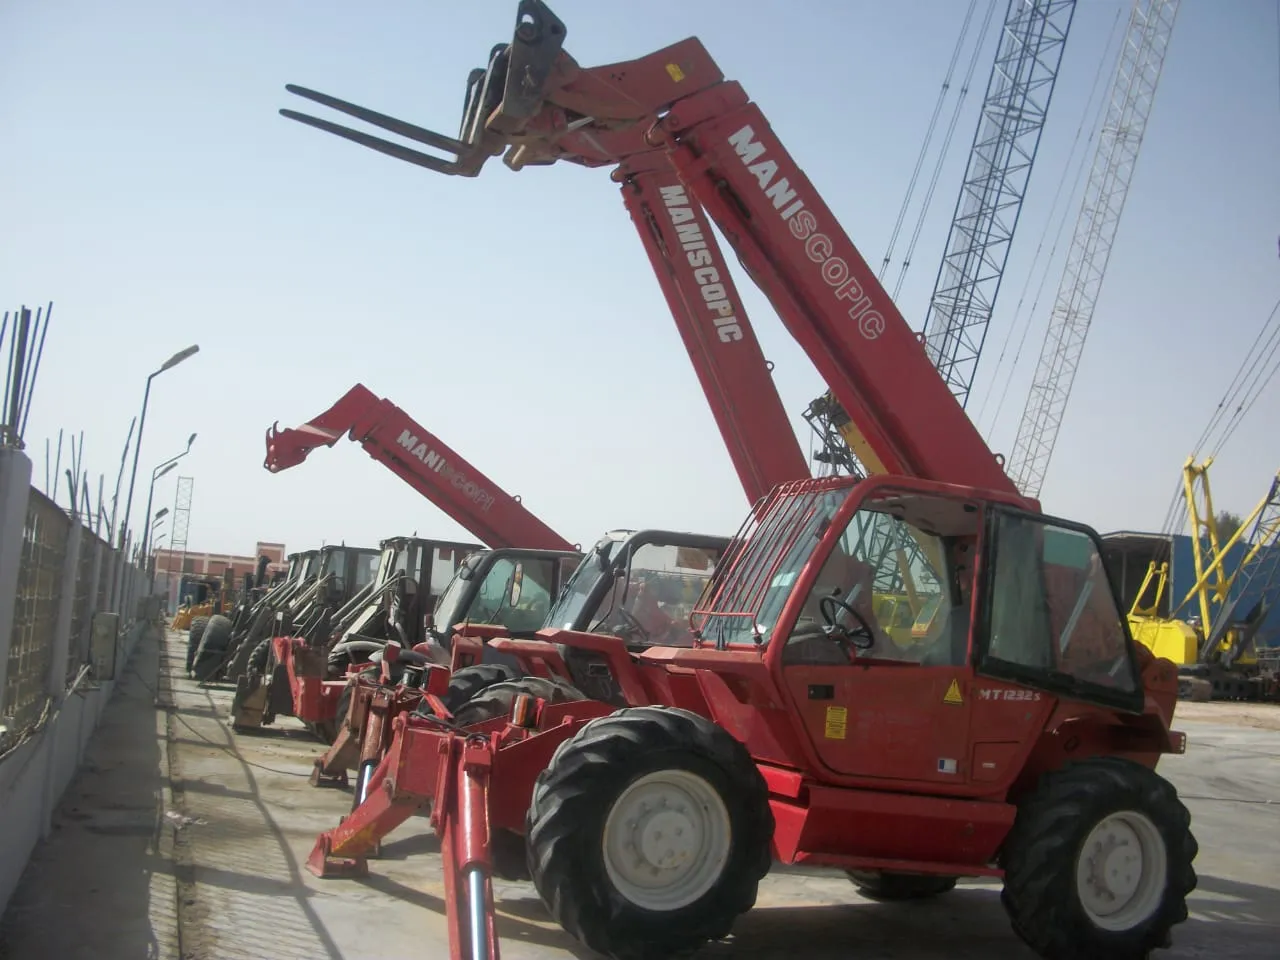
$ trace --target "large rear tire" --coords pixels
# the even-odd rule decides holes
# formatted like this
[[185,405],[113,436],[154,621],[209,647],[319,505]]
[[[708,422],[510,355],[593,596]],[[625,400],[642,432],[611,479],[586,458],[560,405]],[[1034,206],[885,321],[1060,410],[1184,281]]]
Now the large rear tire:
[[509,715],[515,700],[520,694],[527,694],[551,703],[558,703],[586,699],[585,695],[564,681],[530,676],[493,684],[485,688],[452,712],[454,722],[460,726],[469,726],[495,718]]
[[713,722],[683,709],[647,706],[623,709],[588,723],[560,746],[537,780],[526,824],[530,874],[545,906],[564,929],[589,948],[616,960],[658,960],[727,936],[736,918],[754,904],[760,879],[770,870],[773,823],[766,784],[744,746]]
[[446,708],[453,714],[466,703],[482,691],[493,685],[517,679],[519,675],[517,670],[505,664],[495,663],[483,663],[459,669],[451,675],[447,693],[443,699]]
[[186,671],[189,676],[193,669],[194,663],[201,639],[208,623],[208,617],[197,617],[192,620],[188,635],[186,665]]
[[225,657],[232,633],[232,623],[228,618],[220,615],[213,615],[209,619],[204,631],[194,660],[193,669],[194,680],[205,682],[216,678]]
[[1104,956],[1110,960],[1145,960],[1151,950],[1170,945],[1172,928],[1187,918],[1186,896],[1196,888],[1197,878],[1192,864],[1199,847],[1189,828],[1190,815],[1171,784],[1151,770],[1127,759],[1101,756],[1046,774],[1032,793],[1020,803],[1017,817],[1000,855],[1006,878],[1002,898],[1016,933],[1046,960],[1087,960]]
[[262,675],[265,671],[270,654],[272,638],[268,637],[251,647],[246,636],[241,641],[230,661],[226,676],[228,680],[234,682],[242,675],[247,675],[256,667],[257,674]]

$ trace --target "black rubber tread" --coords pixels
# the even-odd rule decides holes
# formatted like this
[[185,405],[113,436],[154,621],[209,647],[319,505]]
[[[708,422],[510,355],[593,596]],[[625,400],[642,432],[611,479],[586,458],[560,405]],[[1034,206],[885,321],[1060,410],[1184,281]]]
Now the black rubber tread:
[[509,715],[516,697],[523,693],[554,703],[587,699],[585,695],[565,681],[529,676],[494,684],[487,687],[452,712],[455,723],[461,726],[468,726],[498,717]]
[[264,674],[270,654],[271,642],[270,637],[264,639],[256,645],[251,646],[246,635],[242,636],[234,654],[231,658],[226,673],[227,679],[233,682],[240,676],[249,674],[256,666],[256,672],[260,675]]
[[[1150,769],[1120,757],[1096,757],[1044,774],[1035,790],[1020,803],[1016,820],[1002,847],[1000,862],[1006,873],[1002,899],[1016,933],[1045,960],[1144,960],[1152,950],[1169,945],[1171,928],[1188,918],[1186,899],[1198,883],[1192,864],[1199,846],[1190,829],[1190,815],[1170,783]],[[1167,883],[1161,905],[1144,924],[1123,932],[1102,930],[1090,921],[1078,899],[1076,884],[1077,853],[1091,829],[1105,816],[1121,810],[1135,810],[1149,817],[1164,838],[1168,857]]]
[[860,895],[877,901],[895,901],[925,899],[951,891],[956,886],[957,878],[939,875],[917,874],[882,871],[869,871],[847,870],[847,874],[856,886]]
[[443,700],[445,706],[452,714],[481,691],[495,684],[516,679],[519,675],[517,670],[505,664],[493,663],[482,663],[459,669],[451,675],[448,690]]
[[231,638],[232,625],[229,619],[221,615],[212,615],[208,622],[202,636],[193,666],[193,673],[196,679],[202,682],[214,679],[223,663],[227,647]]
[[[545,906],[563,928],[587,947],[615,960],[660,960],[727,936],[737,917],[754,906],[760,881],[770,869],[774,822],[766,784],[745,747],[724,729],[691,712],[671,707],[646,706],[626,708],[588,723],[559,747],[545,770],[537,778],[526,822],[530,874]],[[658,770],[679,768],[696,773],[715,786],[730,813],[732,834],[731,856],[717,884],[697,901],[679,910],[659,913],[634,907],[613,888],[602,860],[602,831],[609,809],[624,787],[637,777]]]
[[200,642],[209,618],[204,616],[194,618],[191,622],[188,634],[186,666],[187,674],[191,673]]

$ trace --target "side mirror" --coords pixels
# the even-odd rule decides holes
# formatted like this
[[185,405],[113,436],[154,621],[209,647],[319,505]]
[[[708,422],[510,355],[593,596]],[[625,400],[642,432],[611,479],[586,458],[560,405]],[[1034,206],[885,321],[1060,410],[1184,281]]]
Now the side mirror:
[[518,603],[521,595],[523,574],[523,562],[517,561],[513,572],[509,598],[509,605],[515,607]]

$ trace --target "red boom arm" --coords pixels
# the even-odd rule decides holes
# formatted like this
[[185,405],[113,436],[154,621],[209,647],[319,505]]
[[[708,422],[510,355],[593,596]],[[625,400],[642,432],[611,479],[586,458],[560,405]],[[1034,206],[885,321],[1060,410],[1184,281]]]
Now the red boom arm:
[[[432,155],[286,109],[284,115],[429,169],[453,175],[475,176],[489,157],[500,155],[511,169],[566,161],[590,167],[620,165],[615,177],[634,181],[633,163],[661,175],[654,149],[664,151],[690,195],[712,217],[869,444],[872,470],[1015,493],[1014,485],[929,360],[922,344],[809,182],[739,84],[727,80],[698,38],[690,38],[636,60],[584,69],[562,49],[566,27],[540,0],[519,0],[514,38],[485,71],[472,77],[462,139],[454,139],[291,84],[290,91],[454,156],[453,160]],[[695,301],[693,290],[670,275],[670,259],[659,255],[645,242],[678,321],[689,312],[677,308],[676,298]],[[747,446],[726,431],[725,437],[737,465]],[[735,413],[712,398],[719,422]]]
[[765,359],[702,206],[690,196],[665,151],[653,151],[628,158],[612,176],[621,184],[624,201],[643,243],[748,500],[753,505],[779,483],[810,476],[806,460],[772,380],[771,367]]
[[267,455],[263,466],[275,473],[301,463],[313,448],[334,445],[344,433],[363,445],[367,452],[491,548],[518,547],[530,549],[572,550],[576,547],[560,536],[506,492],[390,401],[378,397],[358,383],[325,412],[298,428],[279,430],[275,424],[266,434]]

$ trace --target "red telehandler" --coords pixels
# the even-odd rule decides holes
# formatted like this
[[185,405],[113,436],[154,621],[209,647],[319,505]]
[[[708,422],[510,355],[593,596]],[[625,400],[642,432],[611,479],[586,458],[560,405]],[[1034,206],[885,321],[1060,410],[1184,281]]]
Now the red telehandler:
[[525,508],[518,497],[506,492],[389,400],[378,398],[362,384],[356,384],[326,411],[299,427],[279,431],[277,423],[267,432],[265,468],[274,474],[302,463],[311,451],[320,446],[332,447],[344,434],[361,444],[370,456],[389,469],[489,547],[520,547],[571,552],[579,550]]
[[[313,448],[334,445],[345,433],[362,444],[367,451],[491,548],[525,549],[531,563],[544,558],[578,560],[579,548],[565,540],[526,508],[390,401],[380,399],[358,383],[325,412],[298,428],[279,430],[276,424],[267,432],[265,468],[274,473],[302,463]],[[277,715],[292,715],[330,741],[337,734],[347,677],[330,669],[332,648],[340,643],[354,650],[345,628],[360,621],[359,609],[352,609],[342,629],[317,637],[274,636],[258,656],[260,663],[244,658],[245,671],[230,679],[238,685],[231,713],[237,731],[257,728]],[[384,557],[378,583],[370,585],[362,605],[405,605],[420,591],[430,592],[431,583],[417,583],[432,572],[434,556],[448,554],[451,574],[458,569],[467,545],[401,538],[384,544]],[[363,662],[343,663],[343,670],[359,672]],[[559,589],[558,576],[550,586]]]
[[[305,121],[442,173],[475,176],[489,157],[503,154],[512,170],[558,161],[617,168],[663,151],[689,196],[709,213],[865,438],[875,476],[785,482],[758,504],[728,549],[692,615],[689,644],[630,651],[620,637],[548,627],[535,640],[491,639],[534,673],[569,678],[564,652],[592,653],[608,664],[610,695],[575,702],[516,697],[509,715],[461,730],[436,715],[401,714],[365,799],[339,826],[319,836],[308,867],[323,876],[362,873],[371,847],[426,804],[442,843],[452,958],[497,958],[489,837],[506,831],[524,835],[529,873],[548,910],[579,942],[619,960],[669,957],[728,934],[773,861],[840,867],[876,897],[940,895],[963,876],[999,877],[1014,931],[1043,958],[1137,960],[1169,942],[1196,882],[1190,815],[1156,767],[1161,755],[1185,751],[1185,737],[1171,728],[1177,693],[1176,667],[1133,643],[1094,530],[1048,516],[1016,490],[932,365],[922,345],[742,86],[727,80],[696,37],[635,60],[585,69],[564,51],[565,25],[539,0],[520,0],[513,37],[471,74],[460,136],[451,138],[296,88],[289,89],[456,156],[449,161],[307,117]],[[898,581],[933,608],[926,630],[903,641],[877,616],[878,599]],[[911,570],[899,569],[907,540],[915,541]]]

